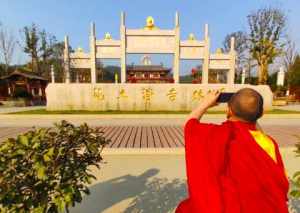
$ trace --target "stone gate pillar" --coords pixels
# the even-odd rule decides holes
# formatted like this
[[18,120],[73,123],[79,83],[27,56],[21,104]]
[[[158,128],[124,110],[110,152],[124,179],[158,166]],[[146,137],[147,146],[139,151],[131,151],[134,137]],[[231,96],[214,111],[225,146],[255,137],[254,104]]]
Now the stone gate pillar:
[[179,17],[178,12],[176,12],[175,17],[175,44],[174,57],[173,74],[174,83],[179,83],[179,76],[180,58],[180,34]]
[[126,35],[125,18],[125,14],[123,11],[121,14],[120,35],[120,39],[121,43],[120,47],[121,51],[120,61],[121,65],[121,83],[126,83]]
[[64,43],[64,63],[65,79],[65,83],[70,83],[70,63],[69,46],[69,40],[68,36],[65,36]]
[[236,62],[235,64],[236,59],[235,44],[235,38],[233,37],[231,37],[230,52],[229,51],[230,57],[230,68],[228,72],[227,79],[227,83],[231,85],[235,84],[234,83],[235,74],[235,70]]
[[209,29],[208,24],[205,24],[205,34],[204,43],[205,41],[204,54],[203,66],[202,75],[202,84],[208,84],[209,69],[210,51],[210,46]]
[[95,25],[92,21],[91,25],[90,40],[90,63],[91,79],[91,83],[96,83],[96,40],[95,29]]

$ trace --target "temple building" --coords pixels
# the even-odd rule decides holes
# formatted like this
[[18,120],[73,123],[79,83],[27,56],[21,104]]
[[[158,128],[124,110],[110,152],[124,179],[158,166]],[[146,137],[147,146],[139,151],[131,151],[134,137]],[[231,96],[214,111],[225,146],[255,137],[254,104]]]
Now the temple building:
[[133,65],[127,65],[126,69],[127,75],[127,82],[130,83],[173,83],[173,79],[171,75],[170,76],[172,68],[167,68],[162,65],[164,64],[156,65],[152,65],[151,59],[150,56],[146,55],[141,58],[142,65],[137,65],[131,64]]

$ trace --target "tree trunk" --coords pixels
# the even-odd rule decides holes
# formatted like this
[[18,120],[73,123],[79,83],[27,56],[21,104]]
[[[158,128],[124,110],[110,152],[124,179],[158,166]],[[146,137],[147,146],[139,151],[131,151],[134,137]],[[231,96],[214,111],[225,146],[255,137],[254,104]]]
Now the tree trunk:
[[32,71],[35,72],[39,72],[38,68],[39,69],[38,63],[38,59],[35,57],[33,57],[32,60]]
[[4,70],[5,75],[8,75],[9,73],[9,64],[7,63],[5,63],[5,72]]
[[259,85],[263,85],[267,84],[268,74],[268,64],[264,63],[262,64],[260,64],[258,68],[258,83]]

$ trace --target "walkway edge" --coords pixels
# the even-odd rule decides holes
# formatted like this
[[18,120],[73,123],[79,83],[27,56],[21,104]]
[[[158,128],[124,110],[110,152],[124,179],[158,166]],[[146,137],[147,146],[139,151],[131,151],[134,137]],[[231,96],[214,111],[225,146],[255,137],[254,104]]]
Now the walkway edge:
[[[97,114],[24,114],[0,114],[0,118],[13,119],[42,119],[40,118],[47,119],[74,119],[78,118],[93,119],[97,118],[102,119],[100,118],[113,119],[128,119],[132,118],[139,119],[146,119],[150,118],[165,119],[182,118],[183,119],[187,117],[187,114],[105,114],[101,115]],[[300,118],[300,114],[265,114],[263,118],[280,118],[282,119],[287,118],[292,119],[296,118]],[[207,114],[203,116],[205,117],[203,118],[224,118],[227,116],[224,114]]]
[[[186,153],[185,152],[184,148],[105,148],[103,151],[103,156],[108,155],[183,155]],[[282,155],[284,154],[293,152],[295,149],[295,147],[293,146],[290,146],[286,147],[282,147],[281,146],[280,151]]]

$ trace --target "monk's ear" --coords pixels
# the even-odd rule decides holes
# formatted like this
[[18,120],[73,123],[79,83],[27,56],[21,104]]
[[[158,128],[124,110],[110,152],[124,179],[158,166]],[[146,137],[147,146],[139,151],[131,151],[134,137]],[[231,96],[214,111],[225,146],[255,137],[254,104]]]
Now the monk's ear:
[[231,106],[227,106],[227,108],[226,113],[228,118],[233,116],[233,113],[230,107]]
[[262,110],[261,112],[257,114],[257,119],[256,117],[257,120],[261,118],[265,113],[265,110]]

